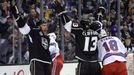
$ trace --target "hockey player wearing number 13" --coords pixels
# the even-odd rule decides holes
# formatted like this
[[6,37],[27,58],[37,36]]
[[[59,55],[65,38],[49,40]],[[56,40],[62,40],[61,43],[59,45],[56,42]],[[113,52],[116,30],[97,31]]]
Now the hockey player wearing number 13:
[[100,41],[99,39],[98,43],[99,57],[102,62],[103,67],[102,70],[102,75],[127,75],[127,71],[125,61],[126,63],[126,58],[125,58],[127,54],[127,51],[125,47],[121,41],[117,37],[111,36],[107,36],[107,35],[106,31],[102,29],[100,33]]
[[[91,22],[93,23],[90,26],[88,21],[81,20],[80,23],[81,24],[73,23],[73,21],[70,21],[70,23],[69,25],[69,23],[65,25],[65,29],[75,36],[76,46],[76,52],[75,50],[76,57],[78,60],[77,75],[101,75],[101,69],[100,65],[98,61],[98,52],[97,45],[98,37],[99,33],[102,28],[102,23],[98,21]],[[72,28],[69,28],[69,26],[70,24],[72,24],[70,27]]]

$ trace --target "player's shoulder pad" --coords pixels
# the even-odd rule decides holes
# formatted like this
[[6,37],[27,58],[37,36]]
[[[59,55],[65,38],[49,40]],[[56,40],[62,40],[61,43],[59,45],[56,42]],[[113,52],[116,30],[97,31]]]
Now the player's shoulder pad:
[[112,38],[117,39],[115,40],[120,40],[118,37],[112,36]]

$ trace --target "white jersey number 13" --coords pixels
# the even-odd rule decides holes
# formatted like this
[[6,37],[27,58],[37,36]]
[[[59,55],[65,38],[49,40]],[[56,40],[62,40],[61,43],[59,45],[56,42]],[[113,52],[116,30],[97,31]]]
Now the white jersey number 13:
[[[84,51],[90,51],[88,50],[93,51],[95,51],[97,46],[97,42],[98,38],[96,37],[91,37],[91,39],[90,41],[90,37],[85,37],[85,40]],[[88,44],[91,43],[90,45]]]

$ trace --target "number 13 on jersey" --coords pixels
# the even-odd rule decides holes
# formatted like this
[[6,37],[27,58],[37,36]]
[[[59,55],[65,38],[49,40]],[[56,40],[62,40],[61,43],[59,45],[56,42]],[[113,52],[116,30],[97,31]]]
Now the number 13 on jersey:
[[84,51],[95,51],[96,50],[98,38],[95,36],[93,37],[85,37],[85,38]]

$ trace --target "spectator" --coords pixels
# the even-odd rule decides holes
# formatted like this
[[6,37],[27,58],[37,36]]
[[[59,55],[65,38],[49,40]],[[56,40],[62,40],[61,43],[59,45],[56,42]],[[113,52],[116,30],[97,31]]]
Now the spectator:
[[74,36],[69,33],[68,33],[66,30],[64,34],[65,40],[64,41],[65,45],[64,49],[65,48],[64,52],[65,50],[64,58],[66,61],[70,60],[74,60],[75,58],[75,44],[76,46]]
[[11,43],[12,45],[11,40],[13,39],[10,39],[10,43],[8,38],[8,40],[6,39],[0,39],[1,43],[0,44],[0,65],[4,65],[8,64],[9,60],[9,59],[12,55],[13,51],[12,50],[12,46]]
[[123,29],[121,29],[121,37],[124,43],[124,44],[128,51],[132,50],[131,39],[132,35],[133,34],[129,31],[128,26],[126,22],[124,22]]
[[131,40],[133,41],[131,41],[134,46],[134,15],[132,15],[131,18],[130,23],[128,24],[130,32],[132,32],[132,35],[131,38],[132,36]]
[[14,25],[14,21],[12,17],[8,16],[10,17],[7,17],[7,19],[5,23],[3,24],[1,24],[0,29],[2,37],[0,38],[4,38],[7,39],[10,34],[14,32],[10,30],[14,30],[12,29],[17,27]]
[[[12,64],[16,63],[17,65],[18,61],[17,60],[18,56],[14,55],[19,53],[13,53],[18,51],[18,42],[17,44],[18,38],[16,34],[10,34],[8,39],[3,40],[3,41],[0,46],[0,56],[1,60],[0,58],[1,63],[0,61],[1,65]],[[2,39],[1,38],[1,40],[2,40]]]
[[133,15],[134,13],[134,0],[129,0],[128,9],[128,13],[129,15]]
[[109,30],[107,31],[109,31],[111,36],[117,36],[118,28],[116,24],[116,21],[113,21],[109,27]]
[[8,64],[19,64],[19,45],[18,47],[19,43],[18,41],[20,40],[18,40],[19,38],[17,33],[13,33],[9,35],[9,39],[11,40],[12,50],[13,51],[12,55],[9,60]]
[[38,20],[37,13],[34,7],[30,7],[29,10],[29,12],[27,18],[27,24],[31,26],[32,27],[36,27],[36,23]]
[[0,13],[0,21],[1,23],[5,23],[6,19],[6,17],[10,15],[10,5],[8,1],[7,0],[3,0],[2,4],[1,2],[0,10],[1,8]]

